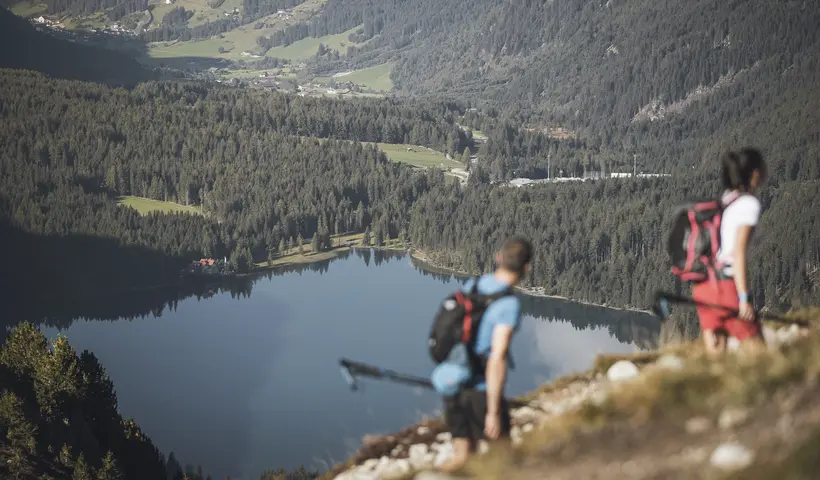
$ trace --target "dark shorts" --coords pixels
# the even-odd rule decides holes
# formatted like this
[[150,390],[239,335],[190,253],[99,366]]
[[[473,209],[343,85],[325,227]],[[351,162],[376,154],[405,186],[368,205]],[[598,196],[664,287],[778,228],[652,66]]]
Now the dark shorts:
[[[472,389],[468,389],[463,391],[456,396],[443,398],[445,421],[453,438],[468,438],[474,446],[479,440],[484,439],[485,420],[487,409],[486,392]],[[501,413],[501,438],[509,437],[511,426],[509,407],[506,399],[502,398],[500,407]]]

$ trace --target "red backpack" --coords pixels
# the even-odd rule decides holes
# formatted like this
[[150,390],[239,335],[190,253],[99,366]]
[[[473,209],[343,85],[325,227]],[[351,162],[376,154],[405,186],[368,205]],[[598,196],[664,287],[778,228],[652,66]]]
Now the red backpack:
[[678,276],[681,280],[689,282],[700,282],[716,277],[717,273],[722,267],[717,260],[717,255],[720,248],[720,229],[723,211],[740,196],[738,195],[725,204],[720,200],[709,200],[689,202],[680,205],[674,212],[672,225],[667,240],[667,251],[670,257],[672,273]]

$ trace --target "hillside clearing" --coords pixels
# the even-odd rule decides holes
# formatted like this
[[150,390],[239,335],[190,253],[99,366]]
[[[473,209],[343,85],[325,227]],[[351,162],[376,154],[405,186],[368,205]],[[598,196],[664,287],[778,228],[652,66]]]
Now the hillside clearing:
[[406,163],[417,167],[426,168],[434,167],[443,169],[464,168],[464,165],[460,162],[452,159],[448,159],[445,154],[427,147],[415,145],[403,144],[398,144],[376,143],[377,147],[384,152],[392,161]]
[[358,26],[339,34],[320,37],[316,38],[308,37],[293,43],[287,46],[281,46],[270,49],[266,54],[267,57],[272,57],[284,59],[294,62],[308,59],[316,54],[320,44],[331,50],[336,50],[343,54],[346,52],[348,46],[360,46],[365,44],[354,44],[348,40],[348,36],[352,33],[362,27]]
[[[360,142],[364,145],[375,146],[379,149],[384,152],[389,159],[394,162],[406,163],[419,168],[437,168],[445,170],[456,169],[464,169],[465,166],[459,161],[447,158],[445,154],[425,146],[406,144],[397,144],[374,142]],[[300,138],[322,142],[328,141],[329,139],[305,136]],[[353,140],[342,140],[350,142]]]
[[201,207],[195,206],[188,206],[175,203],[150,199],[141,197],[131,196],[126,196],[118,198],[117,203],[120,205],[136,209],[142,215],[146,215],[152,212],[171,213],[187,213],[201,215],[202,213]]
[[350,72],[343,72],[332,77],[318,77],[314,78],[314,82],[321,83],[327,83],[331,81],[342,83],[350,82],[357,85],[361,86],[363,89],[382,92],[390,92],[393,88],[393,84],[390,76],[393,66],[393,62],[388,63]]
[[22,17],[27,18],[47,11],[47,6],[42,3],[25,1],[23,2],[16,3],[10,6],[10,11],[16,15]]
[[[192,56],[230,59],[235,60],[244,59],[243,52],[262,54],[257,43],[257,37],[268,36],[289,26],[306,21],[322,8],[326,0],[307,0],[290,10],[291,18],[284,19],[272,14],[224,33],[204,40],[179,42],[158,42],[150,44],[148,55],[155,58],[168,58]],[[166,5],[162,2],[153,9],[155,19],[152,28],[158,28],[163,15],[179,4]],[[236,7],[242,9],[241,0],[227,0],[224,4],[214,11],[218,16],[231,11]],[[212,18],[212,13],[203,11],[194,15],[188,23],[192,26]],[[208,8],[206,3],[201,0],[180,0],[190,3],[191,7],[183,5],[187,10],[196,8],[201,3]],[[263,24],[263,28],[259,29],[254,28],[257,23]],[[225,51],[220,54],[220,47]]]
[[160,28],[163,16],[172,10],[181,7],[188,11],[193,12],[193,16],[189,20],[187,25],[192,27],[204,24],[208,22],[224,18],[226,13],[232,13],[236,7],[241,14],[243,7],[243,2],[240,0],[225,0],[224,3],[217,8],[211,8],[208,4],[208,0],[176,0],[172,3],[168,4],[163,0],[150,0],[149,6],[154,17],[151,28]]

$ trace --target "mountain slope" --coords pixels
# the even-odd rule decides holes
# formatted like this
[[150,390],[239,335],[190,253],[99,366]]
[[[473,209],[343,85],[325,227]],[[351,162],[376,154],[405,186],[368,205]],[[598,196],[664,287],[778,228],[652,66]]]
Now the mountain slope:
[[[802,159],[798,165],[784,158],[772,159],[790,179],[817,179],[820,172],[816,133],[806,127],[817,123],[816,103],[820,102],[820,33],[815,27],[820,21],[820,3],[806,1],[770,2],[755,0],[750,2],[706,0],[695,2],[655,2],[648,0],[479,1],[473,2],[417,0],[406,1],[332,0],[312,24],[325,25],[347,19],[325,34],[351,28],[364,17],[363,33],[367,46],[339,59],[314,59],[313,71],[325,74],[387,62],[396,62],[390,76],[399,95],[439,95],[465,100],[487,112],[496,111],[518,127],[564,126],[592,147],[613,151],[631,162],[633,153],[640,154],[640,167],[651,171],[702,163],[702,159],[731,143],[760,139],[763,131],[774,155]],[[784,127],[782,113],[799,128]],[[777,121],[769,114],[776,110],[780,111]]]
[[16,16],[4,8],[0,8],[0,44],[5,46],[0,52],[0,68],[35,70],[53,77],[126,85],[155,78],[155,74],[139,65],[135,60],[108,50],[91,46],[83,45],[60,39],[36,30],[26,21]]

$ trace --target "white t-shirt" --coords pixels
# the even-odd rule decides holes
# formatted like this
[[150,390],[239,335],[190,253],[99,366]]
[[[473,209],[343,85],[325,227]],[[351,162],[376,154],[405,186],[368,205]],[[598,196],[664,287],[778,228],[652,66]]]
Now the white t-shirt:
[[726,204],[736,196],[741,195],[725,209],[722,216],[720,232],[721,238],[721,245],[716,258],[727,266],[723,268],[724,273],[731,276],[733,272],[732,268],[735,244],[738,230],[742,226],[754,226],[758,224],[761,212],[761,202],[753,195],[727,191],[722,195],[722,201]]

